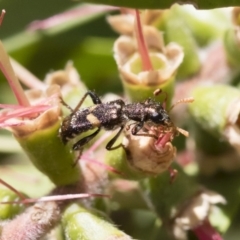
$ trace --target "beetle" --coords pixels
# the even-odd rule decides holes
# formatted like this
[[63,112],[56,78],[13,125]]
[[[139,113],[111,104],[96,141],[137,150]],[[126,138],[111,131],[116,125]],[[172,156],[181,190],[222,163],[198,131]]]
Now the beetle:
[[[130,121],[135,121],[129,125],[135,124],[131,131],[132,135],[137,135],[157,138],[157,136],[147,133],[139,133],[141,129],[144,129],[144,125],[145,123],[156,126],[161,126],[166,131],[170,131],[175,128],[169,116],[162,103],[149,98],[145,101],[127,104],[121,99],[114,100],[103,104],[98,95],[92,91],[87,91],[82,98],[76,107],[73,109],[69,106],[61,99],[63,105],[70,109],[71,113],[63,119],[59,132],[60,137],[63,143],[66,144],[72,139],[80,134],[89,130],[96,129],[94,132],[87,136],[86,136],[74,143],[72,149],[76,151],[80,149],[80,156],[85,144],[86,144],[98,134],[102,128],[106,130],[114,130],[119,128],[119,130],[115,136],[107,143],[106,148],[108,150],[113,150],[122,146],[122,144],[115,146],[113,146],[126,125]],[[87,96],[91,98],[94,105],[86,108],[80,108]]]

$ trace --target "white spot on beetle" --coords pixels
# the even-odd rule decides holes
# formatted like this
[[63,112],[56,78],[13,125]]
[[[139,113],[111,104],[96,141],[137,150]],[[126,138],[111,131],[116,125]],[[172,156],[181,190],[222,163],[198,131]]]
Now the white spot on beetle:
[[90,113],[91,114],[86,115],[88,116],[86,117],[89,122],[94,126],[96,126],[96,127],[101,125],[101,123],[97,117]]

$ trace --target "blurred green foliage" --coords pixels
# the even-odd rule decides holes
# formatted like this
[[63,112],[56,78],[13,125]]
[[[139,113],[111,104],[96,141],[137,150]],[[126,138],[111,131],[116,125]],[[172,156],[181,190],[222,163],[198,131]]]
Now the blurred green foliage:
[[[83,80],[90,89],[94,89],[101,94],[110,90],[114,90],[120,92],[121,87],[120,83],[117,79],[117,69],[112,54],[113,36],[116,36],[110,28],[105,19],[102,13],[90,17],[86,16],[82,17],[80,12],[79,17],[69,22],[67,21],[59,26],[46,30],[28,31],[27,28],[30,23],[36,20],[41,20],[55,15],[75,7],[80,7],[79,3],[68,1],[47,0],[33,2],[26,0],[15,0],[11,1],[3,0],[0,3],[1,8],[6,10],[6,14],[2,25],[0,29],[0,37],[9,54],[40,79],[44,79],[45,75],[52,70],[63,69],[67,61],[72,59]],[[8,96],[12,96],[10,92],[6,91],[7,87],[5,79],[0,75],[1,84],[0,93],[0,101],[5,102],[10,100]],[[104,88],[101,87],[104,83]]]
[[100,4],[109,4],[117,6],[120,6],[132,8],[136,8],[145,9],[145,8],[152,9],[164,9],[168,8],[173,4],[178,2],[183,4],[184,3],[188,4],[191,3],[200,9],[208,9],[225,7],[234,6],[238,6],[240,5],[240,1],[238,0],[227,0],[229,1],[223,0],[217,0],[219,1],[213,0],[190,0],[192,1],[186,0],[179,1],[173,0],[167,0],[163,1],[155,0],[148,1],[144,0],[130,0],[132,1],[126,0],[87,0],[87,2],[95,3]]
[[[45,30],[29,31],[27,28],[33,21],[46,19],[74,8],[78,8],[85,5],[70,1],[46,0],[41,1],[17,0],[0,0],[0,10],[5,9],[6,13],[2,24],[0,28],[0,38],[9,54],[12,57],[40,79],[44,79],[47,73],[60,69],[64,69],[66,64],[69,60],[73,62],[83,80],[90,89],[95,89],[100,95],[109,91],[121,92],[121,84],[118,78],[117,68],[113,58],[112,49],[113,42],[116,35],[107,24],[104,13],[99,13],[91,16],[85,15],[77,17],[73,20],[64,22],[58,26]],[[25,155],[13,155],[10,160],[9,154],[1,154],[0,163],[8,163],[17,161],[17,167],[8,171],[2,168],[0,170],[3,178],[19,190],[23,190],[32,196],[40,196],[49,191],[52,186],[46,178],[41,175],[37,179],[39,188],[36,189],[33,182],[26,188],[26,182],[19,181],[19,169],[23,168],[23,172],[27,172],[31,175],[35,176],[36,169],[31,166]],[[16,102],[15,98],[4,76],[0,72],[0,103],[12,103]],[[1,144],[1,149],[5,149],[4,152],[19,152],[19,147],[14,140],[6,130],[0,130],[4,134],[0,140]],[[45,185],[41,191],[42,185]]]

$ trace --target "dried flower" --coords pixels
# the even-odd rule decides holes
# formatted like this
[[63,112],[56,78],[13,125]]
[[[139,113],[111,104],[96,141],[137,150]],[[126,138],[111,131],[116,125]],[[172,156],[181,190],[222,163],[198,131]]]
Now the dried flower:
[[200,240],[204,240],[209,239],[213,240],[218,239],[220,240],[222,238],[216,238],[216,236],[221,236],[210,226],[209,219],[209,215],[211,214],[211,210],[213,206],[219,203],[226,204],[226,200],[220,195],[214,192],[209,190],[203,189],[197,193],[182,206],[177,212],[172,219],[173,233],[176,239],[182,240],[187,239],[186,231],[191,230],[197,234]]
[[[167,170],[175,157],[176,153],[176,148],[172,145],[171,140],[172,140],[168,133],[164,134],[159,134],[158,140],[152,137],[149,137],[132,135],[131,130],[127,130],[125,134],[123,141],[123,145],[126,152],[126,158],[129,164],[135,169],[147,175],[152,176],[157,175]],[[150,131],[149,134],[155,135],[156,133]]]

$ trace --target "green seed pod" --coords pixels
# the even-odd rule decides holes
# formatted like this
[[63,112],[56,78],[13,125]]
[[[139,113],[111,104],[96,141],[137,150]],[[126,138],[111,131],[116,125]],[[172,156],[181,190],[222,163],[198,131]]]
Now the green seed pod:
[[80,170],[77,166],[73,167],[75,159],[74,153],[70,153],[70,146],[64,146],[59,136],[59,132],[61,112],[59,101],[60,87],[53,85],[44,92],[37,90],[31,90],[28,94],[33,98],[32,101],[41,101],[41,97],[51,99],[51,107],[47,110],[35,118],[22,120],[20,125],[12,127],[11,129],[16,139],[19,143],[32,162],[37,168],[39,170],[48,176],[53,183],[57,185],[66,185],[78,182],[80,175]]
[[62,221],[62,225],[64,229],[65,238],[69,240],[81,239],[82,240],[103,240],[110,239],[115,240],[113,239],[120,240],[129,240],[133,239],[118,229],[113,225],[101,217],[98,216],[94,213],[76,204],[71,204],[66,210],[63,216]]
[[224,38],[224,46],[228,63],[232,66],[236,68],[238,68],[240,63],[240,47],[239,43],[240,43],[239,39],[240,29],[239,27],[235,27],[235,28],[228,29],[225,33]]
[[[0,204],[0,220],[4,220],[13,218],[15,216],[20,213],[24,210],[26,205],[20,204]],[[21,199],[17,194],[8,189],[0,189],[0,202],[20,201]]]
[[119,172],[119,174],[113,173],[110,170],[109,175],[114,178],[118,177],[122,177],[126,179],[133,180],[138,180],[145,176],[143,174],[135,170],[137,169],[134,170],[128,162],[125,150],[121,147],[113,151],[108,151],[106,152],[105,161],[106,164],[109,165]]
[[[191,122],[191,126],[190,133],[191,131],[191,136],[194,140],[195,144],[190,144],[191,148],[194,153],[194,160],[197,162],[199,170],[201,174],[210,176],[215,174],[220,171],[228,172],[232,172],[240,169],[239,155],[231,145],[227,142],[222,140],[205,130],[197,123],[193,119],[189,122]],[[189,139],[190,143],[193,140]]]
[[215,86],[197,87],[192,93],[195,100],[194,103],[188,105],[191,115],[197,123],[199,123],[201,127],[213,135],[218,138],[224,139],[230,143],[239,153],[240,151],[240,146],[239,142],[240,137],[239,132],[239,124],[240,102],[240,91],[233,87],[222,85],[213,85]]
[[60,122],[58,121],[53,125],[35,132],[25,137],[15,136],[17,140],[25,152],[29,157],[32,162],[37,168],[39,170],[48,176],[53,183],[57,185],[66,185],[75,183],[79,180],[80,176],[80,171],[78,167],[73,167],[74,159],[74,155],[70,151],[69,147],[63,145],[58,135],[58,131],[60,126]]
[[173,17],[177,18],[184,23],[185,27],[189,29],[192,35],[200,46],[206,45],[211,41],[217,38],[222,36],[226,28],[230,25],[230,21],[228,20],[227,15],[222,9],[217,9],[210,11],[204,10],[200,11],[191,5],[181,5],[175,4],[168,12],[174,11],[174,16],[168,19],[165,19],[167,25],[167,21],[171,21],[171,18]]

